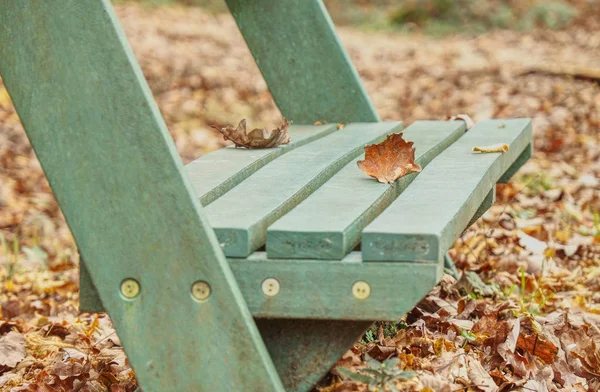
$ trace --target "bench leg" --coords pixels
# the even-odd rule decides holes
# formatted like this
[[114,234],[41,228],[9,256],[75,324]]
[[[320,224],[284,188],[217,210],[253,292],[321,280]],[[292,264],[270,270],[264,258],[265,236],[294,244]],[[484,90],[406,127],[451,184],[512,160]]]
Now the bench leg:
[[372,323],[368,321],[358,321],[340,320],[336,321],[318,320],[262,319],[257,319],[257,324],[267,347],[287,391],[304,392],[311,390],[314,384],[320,380],[343,354],[362,336]]
[[[373,322],[340,320],[338,321],[316,320],[278,319],[257,319],[256,323],[286,391],[302,392],[309,391],[315,383],[319,381],[335,363],[364,333]],[[80,264],[81,280],[80,305],[83,311],[104,312],[104,308],[92,282],[83,259]]]
[[0,73],[68,223],[103,305],[109,313],[122,341],[136,375],[144,391],[284,391],[283,386],[229,266],[183,171],[183,167],[172,140],[108,0],[66,0],[62,1],[0,0]]
[[289,0],[283,1],[261,0],[225,0],[228,6],[260,70],[264,77],[275,100],[283,115],[298,124],[311,124],[317,121],[334,123],[363,122],[378,122],[379,118],[360,80],[356,71],[338,37],[330,17],[321,0]]

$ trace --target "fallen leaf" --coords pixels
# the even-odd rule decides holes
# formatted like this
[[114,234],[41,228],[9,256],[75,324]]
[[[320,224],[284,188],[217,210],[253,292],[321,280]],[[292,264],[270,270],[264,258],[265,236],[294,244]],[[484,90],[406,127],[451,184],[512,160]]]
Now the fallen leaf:
[[25,358],[26,352],[25,341],[24,337],[20,332],[12,331],[0,337],[0,367],[4,367],[13,368]]
[[499,390],[493,379],[484,368],[481,363],[477,360],[468,356],[465,357],[468,370],[468,374],[469,378],[475,386],[479,389],[484,392],[495,392]]
[[549,341],[543,338],[538,334],[528,334],[522,332],[519,336],[517,342],[517,347],[530,354],[539,357],[544,362],[551,365],[555,360],[559,349]]
[[423,169],[414,160],[415,150],[414,143],[404,140],[401,133],[388,135],[386,139],[381,143],[365,146],[365,159],[357,162],[359,168],[365,173],[383,183],[392,183],[398,179],[412,172],[419,172]]
[[480,147],[473,147],[473,152],[488,153],[501,152],[506,152],[509,150],[509,146],[506,144],[497,144],[493,145]]
[[390,357],[396,353],[396,349],[395,347],[391,347],[379,345],[375,345],[369,349],[367,353],[371,357],[377,360],[382,361],[389,358]]
[[448,119],[451,121],[461,120],[465,122],[466,124],[466,130],[468,130],[472,128],[475,124],[475,122],[471,119],[469,115],[465,114],[457,114],[459,115],[452,116]]
[[283,124],[269,133],[264,129],[258,128],[254,129],[250,132],[247,132],[246,127],[246,120],[244,119],[240,121],[237,127],[227,126],[223,128],[212,126],[224,136],[225,140],[229,140],[233,142],[236,147],[244,147],[250,149],[272,148],[289,143],[291,139],[288,133],[289,123],[286,119],[283,119]]

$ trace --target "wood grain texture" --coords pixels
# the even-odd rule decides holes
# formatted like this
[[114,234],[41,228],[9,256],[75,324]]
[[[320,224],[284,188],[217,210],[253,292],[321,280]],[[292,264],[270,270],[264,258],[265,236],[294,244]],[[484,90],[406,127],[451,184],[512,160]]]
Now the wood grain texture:
[[364,144],[377,142],[390,133],[400,130],[402,125],[399,121],[395,123],[375,123],[351,124],[339,131],[290,152],[263,167],[220,198],[206,207],[209,222],[215,231],[225,254],[232,257],[246,257],[265,243],[267,227],[313,192],[339,170],[362,152]]
[[[24,0],[0,0],[0,73],[67,220],[102,302],[108,311],[144,391],[169,391],[224,390],[283,391],[283,387],[227,262],[186,178],[176,150],[109,2],[100,0],[67,0],[59,2]],[[213,294],[203,303],[195,301],[190,294],[191,283],[200,279],[209,281]],[[119,292],[120,284],[126,277],[140,281],[141,292],[135,299],[125,299]]]
[[[357,167],[357,161],[365,158],[363,153],[359,158],[352,161],[337,173],[313,194],[268,228],[266,249],[270,258],[341,259],[359,243],[362,229],[389,205],[412,181],[418,173],[405,176],[392,185],[382,184],[367,176]],[[465,129],[464,122],[430,121],[417,121],[402,132],[405,140],[415,142],[415,161],[424,168],[437,155],[461,136]]]
[[[464,229],[494,185],[530,144],[532,139],[531,119],[515,119],[513,120],[492,120],[480,122],[455,143],[434,159],[413,182],[390,206],[363,231],[361,248],[364,260],[390,260],[399,261],[428,260],[435,261],[442,260],[443,255]],[[499,143],[510,144],[510,151],[503,153],[480,154],[471,152],[473,147],[490,145]]]
[[318,125],[293,125],[289,127],[290,143],[276,148],[264,149],[255,149],[249,150],[232,146],[211,152],[186,165],[185,170],[194,190],[199,197],[202,205],[206,206],[224,194],[259,169],[276,158],[289,151],[332,133],[337,129],[336,124]]
[[317,121],[323,121],[344,123],[355,122],[373,122],[380,120],[369,99],[354,67],[348,57],[336,34],[333,24],[321,0],[289,0],[283,1],[261,0],[225,0],[239,27],[264,77],[275,100],[283,115],[298,124],[311,124]]

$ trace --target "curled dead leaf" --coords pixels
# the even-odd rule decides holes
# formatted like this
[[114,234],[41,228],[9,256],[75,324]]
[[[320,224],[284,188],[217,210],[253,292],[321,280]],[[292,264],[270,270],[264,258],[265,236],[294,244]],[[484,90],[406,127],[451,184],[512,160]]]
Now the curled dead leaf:
[[469,115],[465,114],[459,114],[457,115],[452,116],[448,119],[451,121],[461,120],[465,122],[466,124],[466,130],[468,130],[472,128],[475,124],[475,122],[471,119]]
[[473,147],[473,152],[488,153],[500,152],[501,153],[509,151],[509,145],[505,144],[497,144],[493,145],[480,147]]
[[244,119],[240,121],[236,129],[232,126],[221,127],[211,126],[221,133],[225,140],[231,140],[235,145],[235,147],[243,147],[251,149],[273,148],[284,144],[288,144],[291,140],[288,131],[290,123],[284,118],[282,125],[269,133],[266,129],[260,128],[256,128],[249,132],[246,129],[246,120]]
[[413,147],[414,142],[408,142],[402,137],[402,133],[388,135],[386,139],[381,143],[365,146],[365,159],[357,162],[358,167],[368,175],[376,179],[382,183],[391,183],[404,176],[413,172],[419,172],[423,169],[415,161],[415,147]]

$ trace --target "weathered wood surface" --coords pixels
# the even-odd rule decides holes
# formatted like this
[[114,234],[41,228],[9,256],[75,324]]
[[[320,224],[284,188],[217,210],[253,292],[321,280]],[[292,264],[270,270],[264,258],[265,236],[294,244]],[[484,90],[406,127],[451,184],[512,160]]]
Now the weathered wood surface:
[[[363,263],[359,252],[352,252],[342,260],[267,259],[265,252],[256,252],[247,259],[230,258],[229,261],[250,310],[258,318],[291,318],[343,320],[397,320],[423,298],[440,279],[442,272],[442,263]],[[261,284],[267,278],[276,278],[280,284],[280,291],[275,297],[268,297],[261,291]],[[366,281],[371,287],[371,295],[366,299],[358,299],[353,296],[352,287],[355,281]]]
[[344,123],[355,122],[377,122],[379,118],[365,91],[356,71],[339,40],[332,22],[321,0],[289,0],[283,1],[261,0],[225,0],[239,27],[264,77],[275,100],[283,115],[299,124],[311,124],[317,121],[323,121]]
[[[358,159],[354,160],[343,168],[309,197],[268,228],[266,249],[270,258],[341,259],[357,245],[363,228],[388,206],[412,181],[418,173],[411,174],[402,178],[391,186],[387,184],[382,184],[364,174],[357,166],[356,161],[365,157],[363,153]],[[416,162],[424,167],[437,155],[455,141],[465,132],[464,121],[418,121],[403,131],[404,139],[415,143],[416,150],[415,155]]]
[[[335,32],[334,28],[321,0],[292,0],[280,1],[258,0],[226,0],[282,114],[298,123],[312,123],[322,121],[346,123],[379,121],[379,118]],[[291,391],[307,391],[326,371],[368,327],[368,323],[345,324],[343,329],[339,322],[331,321],[295,320],[293,328],[285,328],[290,324],[285,321],[274,320],[272,325],[266,322],[259,324],[269,350],[277,364],[287,389]],[[333,327],[338,331],[325,345],[323,337],[330,335]]]
[[533,145],[531,142],[527,147],[521,154],[513,164],[501,177],[498,181],[498,183],[508,183],[509,181],[516,173],[533,155]]
[[494,184],[492,188],[485,197],[481,204],[472,217],[469,222],[464,229],[465,230],[474,224],[477,220],[483,216],[495,202],[496,198],[496,187]]
[[263,167],[223,196],[206,207],[207,216],[218,237],[221,246],[228,257],[246,257],[265,243],[267,227],[313,192],[324,183],[342,167],[355,158],[363,151],[364,144],[378,142],[388,134],[400,130],[402,125],[399,121],[395,123],[377,123],[351,124],[337,132],[289,152]]
[[293,125],[289,127],[290,143],[276,148],[264,149],[252,149],[236,148],[232,146],[211,152],[186,165],[185,171],[202,205],[206,206],[234,187],[263,166],[285,153],[329,134],[337,129],[336,123],[318,126],[310,125]]
[[[116,327],[143,391],[196,390],[214,391],[221,390],[282,391],[283,387],[235,280],[186,177],[180,159],[108,0],[68,0],[60,2],[24,0],[0,0],[0,73],[67,220],[102,301]],[[194,300],[190,294],[191,284],[199,279],[210,283],[212,294],[204,303]],[[127,300],[119,291],[121,281],[134,277],[141,285],[140,295]]]
[[[516,119],[512,120],[489,120],[478,123],[460,139],[432,161],[429,165],[397,199],[362,232],[361,250],[364,260],[392,260],[396,261],[429,260],[434,261],[441,260],[443,255],[464,229],[494,185],[511,166],[530,144],[532,139],[531,119]],[[480,154],[471,152],[473,147],[490,145],[499,143],[510,144],[510,151],[503,153]]]
[[305,392],[311,391],[314,384],[320,380],[335,363],[365,332],[371,325],[373,321],[326,320],[270,319],[257,319],[256,322],[287,391]]

